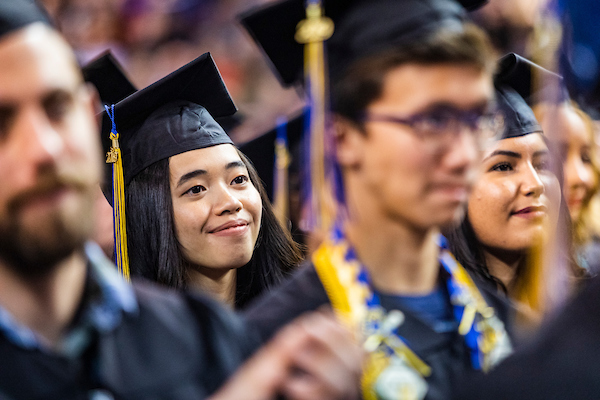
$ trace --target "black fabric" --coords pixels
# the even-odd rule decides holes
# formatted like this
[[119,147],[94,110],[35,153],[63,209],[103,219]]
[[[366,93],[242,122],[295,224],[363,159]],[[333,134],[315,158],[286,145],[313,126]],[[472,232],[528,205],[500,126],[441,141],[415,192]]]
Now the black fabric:
[[[275,128],[265,133],[250,141],[243,143],[238,146],[240,151],[250,159],[257,171],[259,176],[263,182],[270,200],[274,201],[274,178],[275,156],[275,143],[277,136],[277,129]],[[300,174],[301,162],[295,159],[301,153],[305,123],[305,113],[299,116],[291,119],[286,125],[286,129],[288,145],[288,150],[292,159],[289,169],[291,174]]]
[[503,362],[486,377],[467,377],[466,381],[459,385],[460,389],[454,399],[459,400],[481,399],[492,400],[499,399],[524,400],[557,400],[572,399],[583,400],[600,399],[600,379],[598,379],[598,366],[600,358],[600,278],[596,277],[589,284],[560,314],[540,329],[539,337]]
[[2,0],[0,3],[0,37],[22,28],[30,24],[37,22],[41,22],[50,26],[50,21],[45,11],[37,5],[36,1],[32,0]]
[[529,106],[540,100],[555,102],[564,101],[565,97],[561,77],[523,57],[514,53],[509,53],[500,59],[498,63],[498,71],[494,78],[498,108],[504,116],[504,130],[500,138],[505,139],[526,135],[532,133],[543,133],[542,129]]
[[[427,380],[429,388],[426,400],[448,399],[455,383],[467,371],[471,370],[470,357],[463,338],[457,332],[447,333],[437,333],[425,322],[409,310],[401,309],[405,316],[405,321],[399,329],[400,335],[406,339],[413,351],[432,368],[433,373]],[[304,312],[315,310],[322,306],[330,303],[324,288],[313,265],[305,262],[291,279],[265,295],[247,308],[244,317],[249,327],[255,331],[263,342],[268,340],[277,330]],[[507,325],[510,321],[510,311],[505,302],[491,291],[480,287],[482,294],[490,306],[494,307],[499,318]]]
[[[214,62],[208,52],[193,61],[151,85],[132,94],[116,104],[114,109],[116,128],[119,135],[119,143],[123,156],[124,179],[126,184],[137,174],[147,167],[160,160],[185,152],[218,144],[233,143],[214,118],[232,115],[236,109]],[[102,142],[104,151],[108,152],[112,144],[110,139],[111,123],[108,114],[104,111],[102,123]],[[103,191],[109,202],[112,197],[112,164],[106,164]]]
[[141,400],[156,399],[202,399],[219,387],[243,361],[254,348],[240,321],[222,309],[216,302],[189,294],[183,295],[158,289],[148,284],[135,283],[134,287],[140,308],[139,314],[126,316],[118,328],[112,332],[98,336],[84,357],[71,359],[38,351],[24,350],[15,346],[0,334],[0,393],[8,398],[33,400],[42,399],[88,399],[89,390],[100,389],[112,394],[115,399]]
[[93,84],[98,91],[102,103],[110,105],[119,102],[136,91],[135,87],[128,79],[121,66],[109,51],[92,61],[82,68],[82,72],[85,80]]
[[[515,53],[508,53],[499,60],[498,65],[498,71],[495,77],[495,83],[498,85],[506,85],[511,87],[530,104],[532,104],[541,99],[555,101],[564,101],[567,95],[563,87],[563,78],[559,75],[546,69],[535,63]],[[554,89],[554,97],[549,89]]]
[[[465,7],[472,9],[480,7],[486,1],[476,0],[464,0],[464,7],[452,0],[323,0],[325,15],[335,22],[335,32],[327,44],[327,48],[330,70],[334,75],[341,75],[344,69],[358,59],[393,46],[418,40],[433,31],[446,27],[459,29],[465,16]],[[294,39],[297,24],[306,17],[305,2],[300,0],[286,0],[247,12],[241,16],[241,22],[262,49],[272,64],[281,82],[286,86],[302,81],[304,61],[303,46]]]
[[505,139],[517,137],[533,133],[543,133],[542,129],[534,115],[533,111],[522,97],[515,90],[508,86],[496,86],[496,98],[498,110],[501,110],[504,120],[504,128],[499,139]]

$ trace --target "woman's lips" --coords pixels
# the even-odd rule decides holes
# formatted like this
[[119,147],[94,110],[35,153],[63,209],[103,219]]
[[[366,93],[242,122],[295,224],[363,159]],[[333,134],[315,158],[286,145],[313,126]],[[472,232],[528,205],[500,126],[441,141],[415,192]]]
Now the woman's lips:
[[537,219],[545,217],[547,213],[547,208],[544,206],[529,206],[531,207],[526,207],[512,213],[512,215],[518,217],[528,219]]
[[568,199],[568,207],[570,208],[577,207],[581,207],[583,200],[582,198],[574,198],[572,197]]
[[248,230],[249,226],[248,222],[244,221],[232,221],[219,226],[216,228],[209,232],[210,233],[217,236],[237,236],[245,234]]

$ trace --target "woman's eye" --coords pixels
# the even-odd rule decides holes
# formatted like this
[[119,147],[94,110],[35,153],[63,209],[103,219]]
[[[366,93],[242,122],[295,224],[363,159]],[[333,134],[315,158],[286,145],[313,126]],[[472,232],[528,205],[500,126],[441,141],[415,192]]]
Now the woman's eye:
[[550,162],[546,161],[544,161],[536,164],[535,167],[537,170],[544,171],[550,170]]
[[581,155],[581,161],[586,164],[591,164],[591,158],[589,153],[587,152],[582,152]]
[[200,193],[206,190],[203,186],[199,185],[198,185],[191,187],[185,194],[191,195],[195,195]]
[[550,159],[545,158],[537,161],[534,166],[536,169],[537,170],[542,171],[546,171],[551,170],[551,163]]
[[491,171],[498,171],[503,172],[510,171],[513,169],[511,164],[507,162],[502,162],[494,165],[490,170]]
[[233,179],[234,180],[230,183],[233,184],[242,184],[247,182],[248,181],[248,177],[244,175],[240,175]]

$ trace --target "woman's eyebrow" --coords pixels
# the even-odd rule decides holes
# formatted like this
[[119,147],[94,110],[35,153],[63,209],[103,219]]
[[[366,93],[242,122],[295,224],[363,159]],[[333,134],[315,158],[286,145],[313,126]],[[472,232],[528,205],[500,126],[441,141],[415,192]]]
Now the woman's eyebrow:
[[245,168],[245,164],[240,160],[239,161],[235,161],[228,163],[225,167],[226,171],[227,170],[235,168]]
[[[179,187],[184,184],[188,181],[199,176],[206,175],[208,172],[205,170],[199,169],[187,173],[182,176],[175,187]],[[241,161],[234,161],[227,164],[224,169],[227,170],[235,168],[245,168],[245,164]]]
[[177,188],[179,187],[188,181],[196,177],[207,174],[206,170],[199,169],[187,173],[182,176],[179,180],[176,186]]
[[499,155],[511,157],[519,159],[522,158],[521,154],[516,152],[504,150],[496,150],[489,155],[483,160],[486,160],[492,157]]

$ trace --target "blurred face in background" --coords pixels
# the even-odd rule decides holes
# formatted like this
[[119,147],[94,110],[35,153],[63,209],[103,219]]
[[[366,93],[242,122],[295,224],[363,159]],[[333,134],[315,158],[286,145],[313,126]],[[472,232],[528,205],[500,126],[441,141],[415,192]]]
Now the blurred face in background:
[[100,148],[94,112],[94,97],[83,81],[74,57],[65,41],[54,31],[41,24],[33,24],[0,39],[0,189],[0,258],[12,265],[18,265],[22,273],[33,273],[53,264],[70,254],[88,239],[93,228],[94,191],[100,176]]
[[563,165],[564,181],[563,192],[572,220],[576,221],[580,218],[582,211],[586,209],[592,197],[596,193],[598,186],[598,173],[595,164],[595,149],[593,126],[590,119],[579,110],[567,103],[556,106],[544,105],[535,108],[536,115],[545,132],[558,144]]
[[469,64],[447,64],[433,65],[405,64],[390,70],[385,77],[382,95],[367,107],[363,132],[357,127],[347,127],[343,134],[339,134],[337,150],[339,161],[345,171],[345,190],[348,199],[363,197],[361,208],[350,211],[369,220],[375,215],[404,224],[418,230],[426,230],[448,224],[457,218],[470,190],[475,168],[480,158],[480,131],[466,123],[466,115],[479,117],[486,114],[490,100],[493,96],[493,88],[490,74]]

